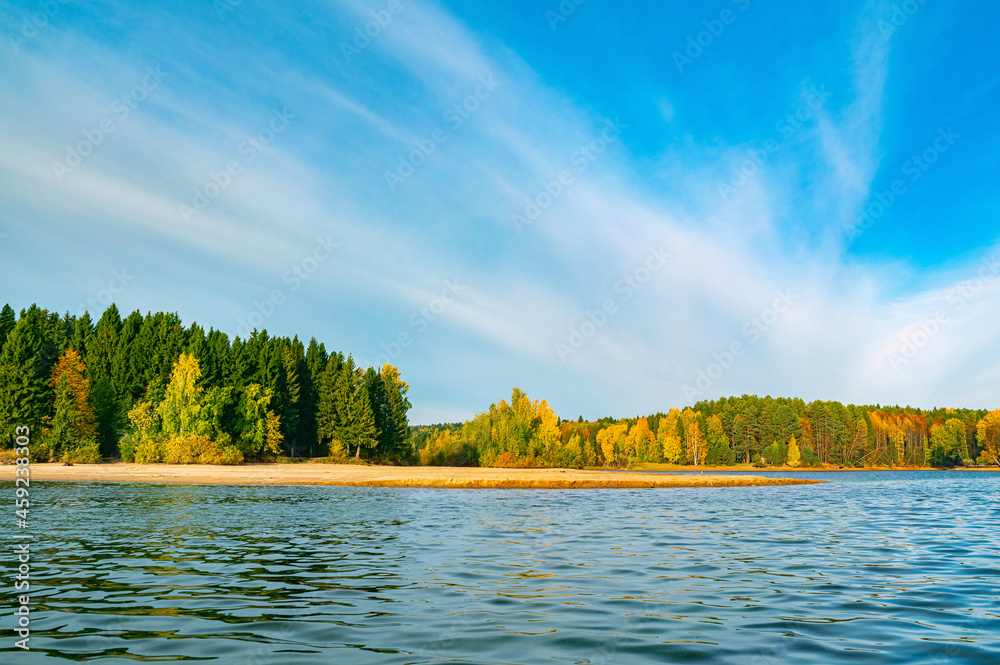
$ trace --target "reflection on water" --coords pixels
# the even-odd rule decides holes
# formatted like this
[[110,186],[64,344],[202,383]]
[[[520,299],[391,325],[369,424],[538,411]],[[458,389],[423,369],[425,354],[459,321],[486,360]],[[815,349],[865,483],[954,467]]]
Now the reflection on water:
[[[1000,663],[997,584],[1000,573],[1000,473],[873,473],[823,474],[829,485],[752,488],[551,491],[49,484],[33,490],[31,513],[35,544],[31,653],[16,652],[16,663],[58,659],[111,662],[196,660],[226,663],[660,663]],[[3,662],[14,662],[13,639],[5,638]],[[10,580],[12,557],[3,557],[2,570]]]

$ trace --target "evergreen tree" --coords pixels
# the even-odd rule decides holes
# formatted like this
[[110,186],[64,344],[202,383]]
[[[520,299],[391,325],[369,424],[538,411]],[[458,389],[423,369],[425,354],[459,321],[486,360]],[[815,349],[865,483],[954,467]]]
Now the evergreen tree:
[[22,311],[19,319],[7,339],[0,357],[0,435],[8,446],[12,440],[14,427],[26,425],[34,432],[39,430],[46,418],[50,416],[52,405],[50,381],[52,368],[58,355],[56,346],[51,337],[51,328],[47,312],[33,305],[26,311]]
[[14,310],[9,304],[5,304],[0,313],[0,353],[9,335],[13,330],[16,325],[16,318]]
[[363,448],[366,452],[366,456],[371,455],[378,442],[378,431],[376,427],[370,394],[370,382],[365,376],[357,378],[351,399],[349,409],[349,423],[346,430],[351,434],[349,439],[356,447],[355,457],[360,459]]
[[93,325],[89,313],[85,311],[82,315],[75,320],[74,327],[69,346],[75,350],[84,360],[87,356],[87,346],[93,333]]
[[121,326],[121,318],[117,308],[113,303],[105,311],[96,325],[88,346],[85,361],[91,385],[96,385],[100,380],[106,378],[110,381],[113,377],[112,364],[115,354],[117,339]]
[[299,378],[299,363],[292,346],[284,346],[281,351],[280,380],[283,398],[278,410],[281,420],[283,437],[289,448],[290,454],[293,458],[301,451],[297,449],[297,445],[300,441],[299,432],[300,418],[301,386]]
[[299,437],[308,447],[308,454],[311,458],[315,452],[315,447],[318,442],[318,429],[317,422],[319,407],[320,384],[327,360],[327,356],[324,345],[317,343],[316,338],[311,338],[304,359],[300,361],[300,378],[301,390],[299,416]]

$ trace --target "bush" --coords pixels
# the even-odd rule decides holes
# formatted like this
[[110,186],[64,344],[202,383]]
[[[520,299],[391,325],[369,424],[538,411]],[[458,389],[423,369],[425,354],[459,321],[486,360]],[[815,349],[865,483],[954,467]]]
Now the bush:
[[101,458],[99,444],[96,439],[89,439],[78,443],[74,446],[64,449],[61,460],[76,464],[94,464],[100,462]]
[[509,451],[503,451],[497,458],[492,466],[496,468],[534,468],[536,465],[536,458],[533,456],[522,458],[517,457]]
[[158,441],[152,438],[143,437],[139,440],[134,449],[133,457],[133,461],[138,464],[157,463],[163,461],[163,453],[162,448]]
[[243,461],[244,457],[242,452],[230,446],[222,446],[206,437],[194,435],[172,439],[166,443],[163,458],[163,462],[175,464],[211,464],[234,465],[239,464]]

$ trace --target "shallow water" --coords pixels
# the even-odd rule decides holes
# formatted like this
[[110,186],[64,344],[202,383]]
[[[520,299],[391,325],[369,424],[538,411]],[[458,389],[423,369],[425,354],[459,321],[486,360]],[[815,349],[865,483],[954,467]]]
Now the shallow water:
[[[41,484],[32,488],[31,531],[33,535],[31,652],[13,649],[11,602],[1,618],[3,663],[36,663],[56,659],[111,662],[194,660],[227,663],[754,663],[1000,663],[1000,536],[1000,474],[940,472],[807,473],[830,481],[827,485],[704,489],[517,491],[302,487],[179,486],[138,484]],[[14,558],[7,554],[0,563],[6,581],[14,575]]]

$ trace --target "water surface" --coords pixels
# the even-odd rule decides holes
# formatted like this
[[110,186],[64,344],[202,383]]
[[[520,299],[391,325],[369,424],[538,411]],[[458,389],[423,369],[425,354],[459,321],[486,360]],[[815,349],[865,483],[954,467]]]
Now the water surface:
[[[468,490],[304,487],[258,487],[48,483],[33,487],[31,517],[34,539],[31,653],[14,650],[9,609],[0,624],[5,629],[1,661],[29,664],[62,660],[114,662],[195,661],[226,663],[753,663],[1000,663],[1000,537],[1000,474],[965,472],[842,472],[808,475],[832,481],[825,485],[704,489],[578,490]],[[13,557],[5,556],[0,564],[7,580],[14,574]]]

